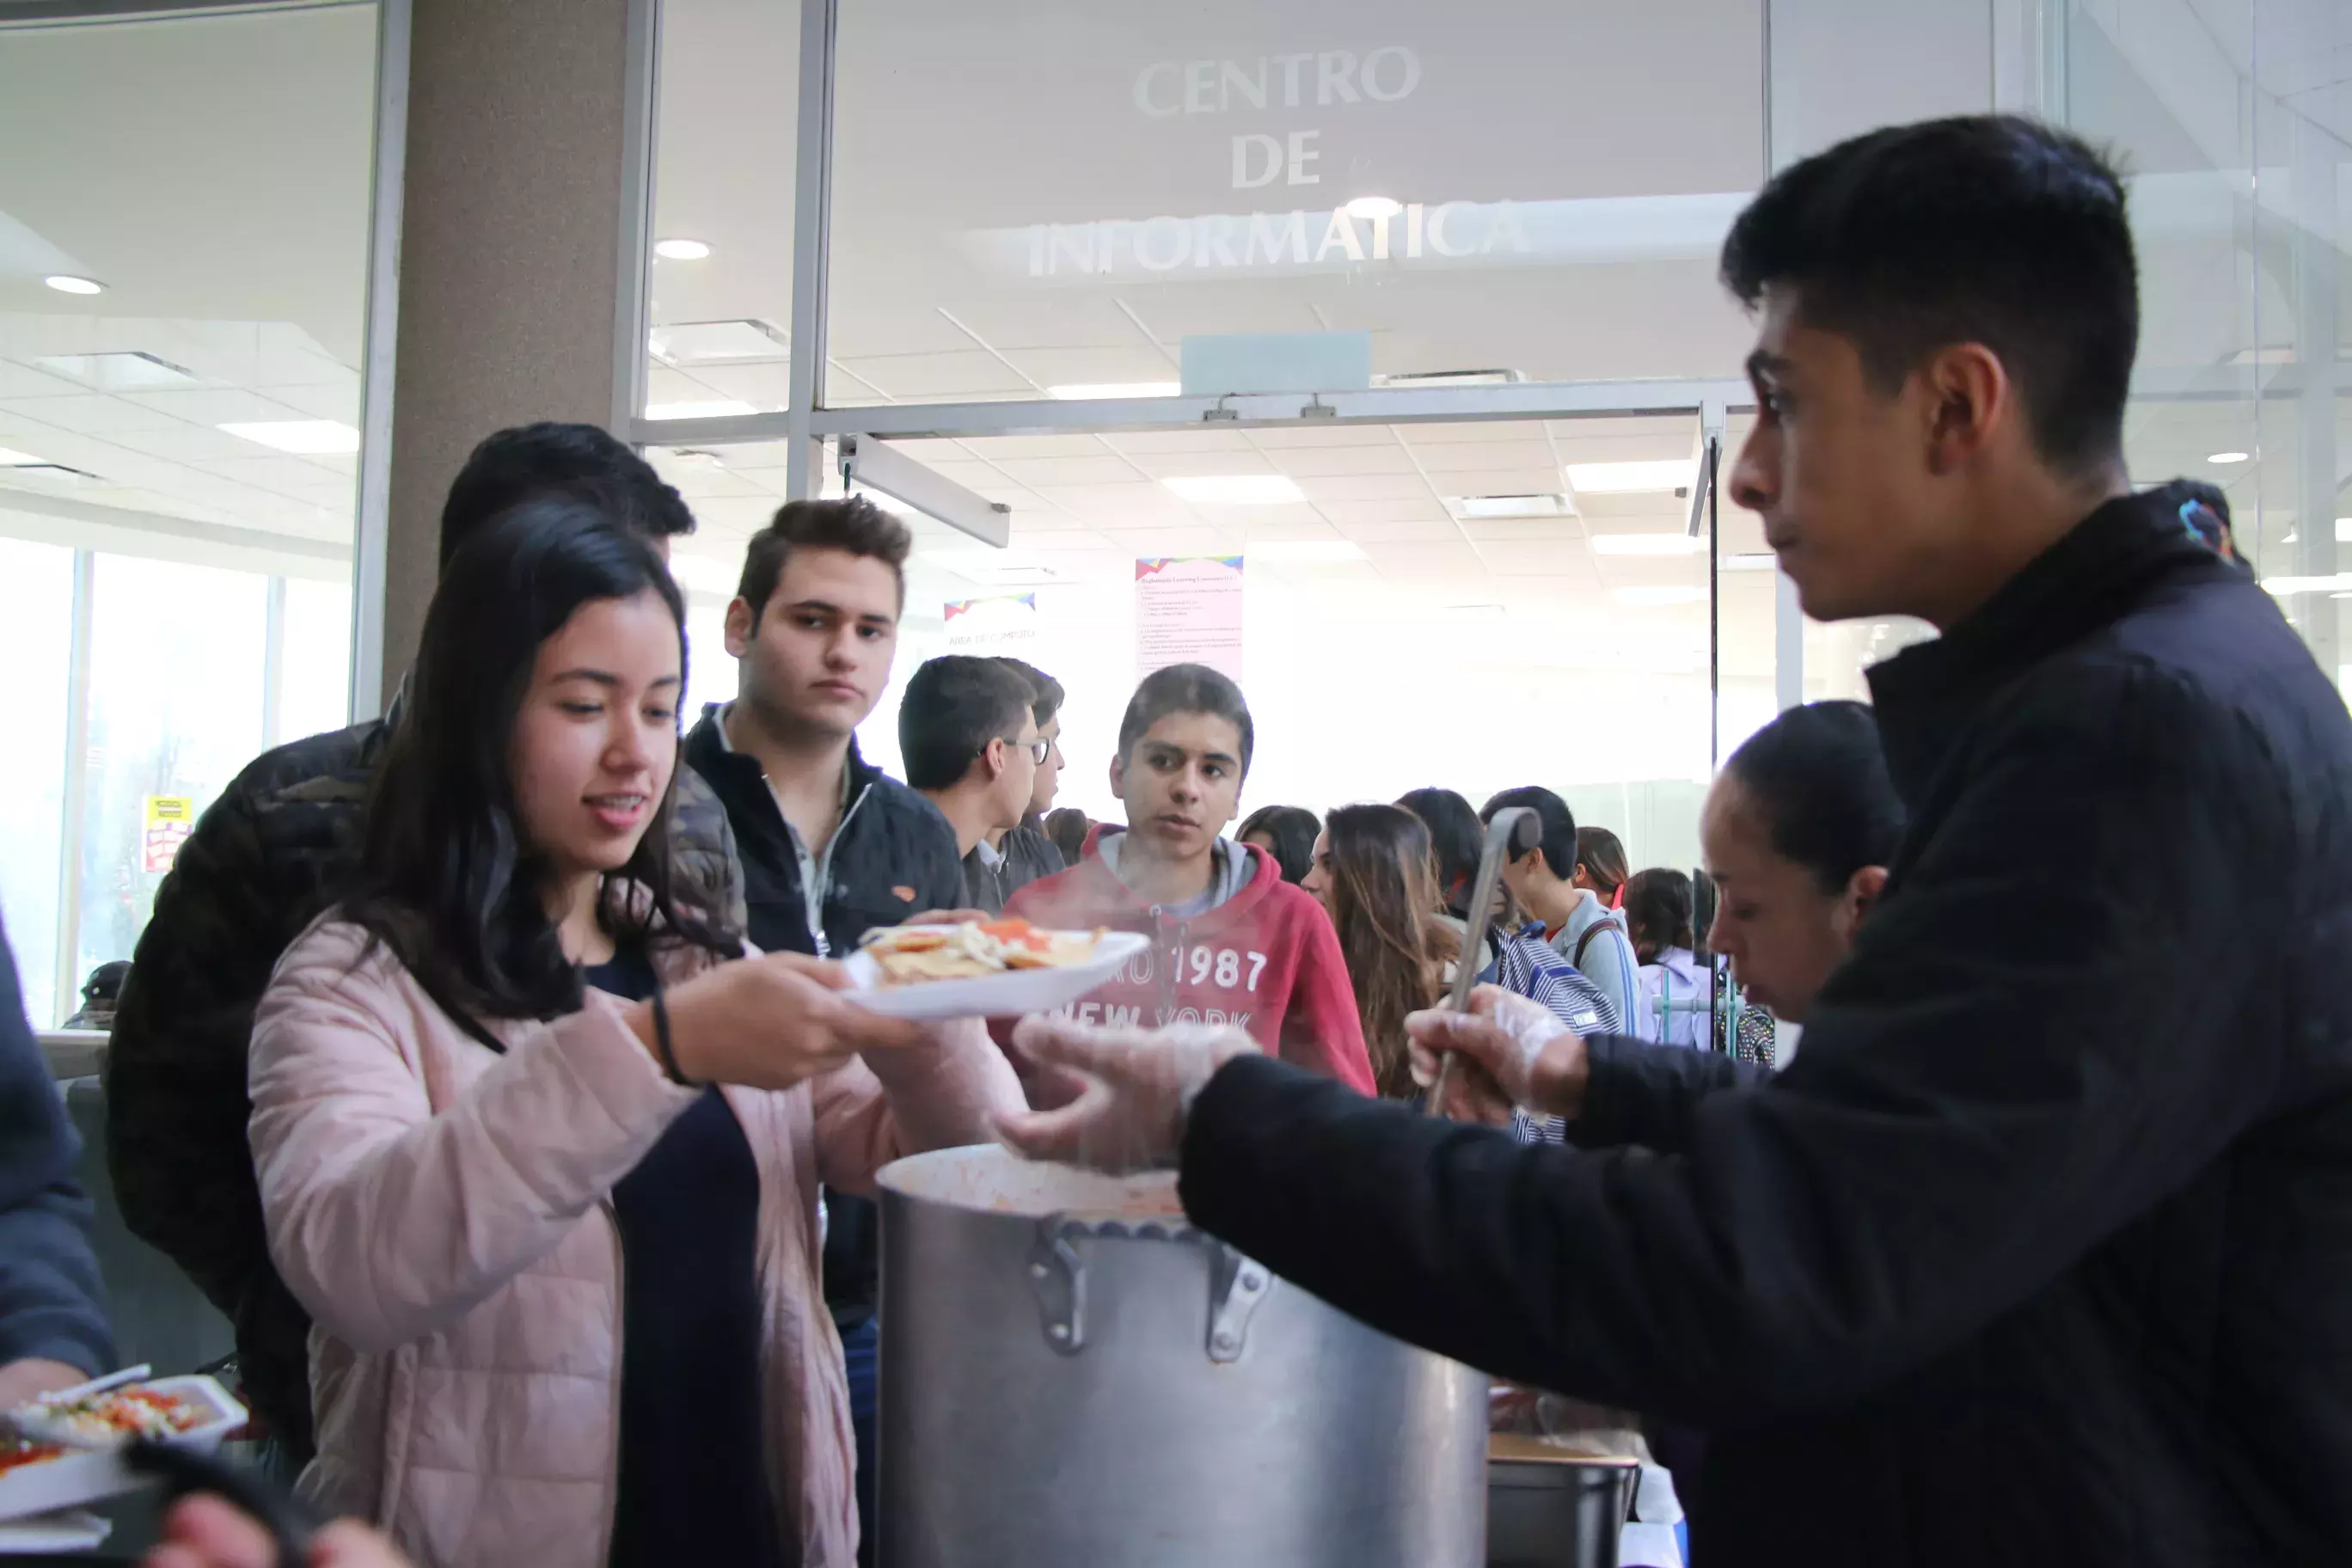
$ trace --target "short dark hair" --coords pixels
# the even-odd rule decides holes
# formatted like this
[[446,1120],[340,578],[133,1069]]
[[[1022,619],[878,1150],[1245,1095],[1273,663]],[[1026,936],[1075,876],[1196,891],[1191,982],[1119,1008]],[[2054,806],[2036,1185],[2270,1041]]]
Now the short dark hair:
[[1118,737],[1118,755],[1124,760],[1139,739],[1161,719],[1174,713],[1204,713],[1234,722],[1238,731],[1240,772],[1245,779],[1252,762],[1255,739],[1253,718],[1239,688],[1231,679],[1206,665],[1185,663],[1165,667],[1149,675],[1139,684],[1123,715]]
[[1528,785],[1502,791],[1491,797],[1479,813],[1482,823],[1490,823],[1497,811],[1508,807],[1523,807],[1536,812],[1540,828],[1540,847],[1544,860],[1553,875],[1564,881],[1572,878],[1579,858],[1577,826],[1570,809],[1559,795],[1540,786]]
[[1872,709],[1858,702],[1832,700],[1788,709],[1746,741],[1725,763],[1724,772],[1739,782],[1762,815],[1774,852],[1809,871],[1823,892],[1839,892],[1860,868],[1891,864],[1905,831],[1906,809],[1890,779]]
[[860,557],[878,560],[889,566],[898,583],[900,609],[905,600],[905,564],[912,550],[912,535],[904,523],[862,496],[841,499],[790,501],[781,506],[767,527],[751,539],[737,594],[750,605],[755,629],[793,551],[803,548],[835,549]]
[[581,501],[639,536],[650,539],[688,535],[696,530],[695,518],[676,489],[664,481],[646,459],[605,430],[593,425],[548,421],[500,429],[478,442],[449,489],[440,518],[439,562],[445,571],[457,551],[488,521],[524,502],[551,497]]
[[1432,786],[1412,790],[1395,803],[1418,816],[1429,830],[1442,893],[1453,909],[1467,899],[1483,853],[1483,832],[1480,818],[1466,798],[1454,790]]
[[1035,720],[1041,728],[1052,720],[1066,700],[1066,690],[1058,680],[1026,661],[1008,656],[998,656],[997,661],[1012,668],[1032,686],[1034,694],[1033,708]]
[[1033,692],[1029,683],[1000,658],[950,654],[928,660],[914,672],[904,690],[898,714],[898,734],[907,784],[919,790],[943,790],[956,784],[992,740],[1015,741],[1032,710]]
[[2085,471],[2117,458],[2138,328],[2136,260],[2121,178],[2085,142],[2020,116],[1955,117],[1876,131],[1839,144],[1776,174],[1735,222],[1720,254],[1723,283],[1752,309],[1769,285],[1793,285],[1801,319],[1852,339],[1873,381],[1890,393],[1931,353],[1953,342],[1979,342],[1996,353],[2016,384],[2035,449],[2060,472]]
[[1241,843],[1256,834],[1272,840],[1269,852],[1277,866],[1283,880],[1293,885],[1301,884],[1312,868],[1314,845],[1324,826],[1312,811],[1297,806],[1268,805],[1251,812],[1233,836],[1235,843]]

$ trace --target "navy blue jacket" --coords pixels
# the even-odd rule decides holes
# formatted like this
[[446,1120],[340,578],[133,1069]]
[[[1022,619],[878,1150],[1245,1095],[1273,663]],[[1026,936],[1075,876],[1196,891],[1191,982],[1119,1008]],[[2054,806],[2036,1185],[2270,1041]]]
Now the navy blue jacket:
[[100,1275],[89,1239],[90,1202],[72,1173],[79,1144],[26,1016],[13,955],[0,931],[0,1365],[30,1357],[58,1361],[94,1374],[114,1369],[116,1355]]
[[1707,1428],[1713,1437],[1692,1508],[1695,1563],[1939,1568],[2352,1562],[2352,716],[2265,593],[2140,498],[2102,506],[1957,627],[1870,672],[1883,742],[1911,820],[1884,900],[1810,1012],[1801,1053],[1769,1079],[1691,1051],[1613,1045],[1597,1055],[1583,1148],[1536,1147],[1369,1103],[1265,1058],[1230,1063],[1195,1100],[1183,1151],[1182,1198],[1195,1221],[1366,1322],[1512,1378]]

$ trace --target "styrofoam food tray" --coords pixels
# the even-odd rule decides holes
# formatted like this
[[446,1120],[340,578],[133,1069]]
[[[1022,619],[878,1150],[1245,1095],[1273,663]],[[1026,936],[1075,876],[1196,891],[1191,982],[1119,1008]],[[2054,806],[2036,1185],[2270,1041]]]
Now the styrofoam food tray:
[[[1115,978],[1127,963],[1149,945],[1149,937],[1139,932],[1107,931],[1097,938],[1093,958],[1080,965],[1009,971],[973,978],[926,982],[893,988],[879,987],[880,972],[872,956],[862,949],[846,959],[845,966],[856,989],[847,994],[860,1005],[887,1016],[922,1020],[940,1020],[971,1016],[1007,1017],[1054,1010],[1076,1001]],[[1055,933],[1085,937],[1089,932]]]
[[[0,1473],[0,1520],[8,1520],[74,1507],[152,1484],[150,1479],[130,1472],[116,1448],[68,1450],[56,1458],[26,1464]],[[248,1412],[210,1375],[192,1374],[146,1380],[136,1386],[172,1394],[211,1408],[215,1416],[201,1425],[163,1440],[173,1446],[210,1453],[226,1436],[245,1424]]]

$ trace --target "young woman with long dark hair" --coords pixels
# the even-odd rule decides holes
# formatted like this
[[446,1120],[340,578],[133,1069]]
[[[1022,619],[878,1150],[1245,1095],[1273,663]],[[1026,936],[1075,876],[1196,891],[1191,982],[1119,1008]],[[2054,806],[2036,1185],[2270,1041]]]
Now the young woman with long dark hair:
[[1301,886],[1323,903],[1336,930],[1353,990],[1377,1089],[1381,1098],[1412,1100],[1418,1094],[1409,1067],[1404,1019],[1441,998],[1460,950],[1460,937],[1445,925],[1430,837],[1421,819],[1402,806],[1356,804],[1332,810],[1314,843],[1311,867]]
[[791,954],[751,958],[672,873],[670,826],[685,663],[682,601],[658,557],[591,506],[554,500],[517,509],[463,547],[444,574],[370,812],[362,883],[285,953],[257,1016],[251,1050],[252,1141],[273,1258],[313,1321],[312,1379],[319,1450],[303,1489],[331,1508],[372,1518],[425,1565],[693,1561],[847,1565],[856,1540],[842,1354],[820,1293],[817,1184],[860,1188],[895,1154],[987,1137],[989,1110],[1020,1104],[1010,1069],[974,1024],[929,1030],[866,1012],[842,996],[839,967]]

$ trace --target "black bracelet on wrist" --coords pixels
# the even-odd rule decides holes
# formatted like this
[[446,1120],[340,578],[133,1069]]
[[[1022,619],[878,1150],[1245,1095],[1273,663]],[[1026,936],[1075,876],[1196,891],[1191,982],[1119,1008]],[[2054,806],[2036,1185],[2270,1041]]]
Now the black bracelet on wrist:
[[687,1088],[701,1087],[682,1073],[675,1055],[669,1022],[662,988],[657,981],[648,997],[652,1012],[656,1054],[666,1074],[674,1084]]

